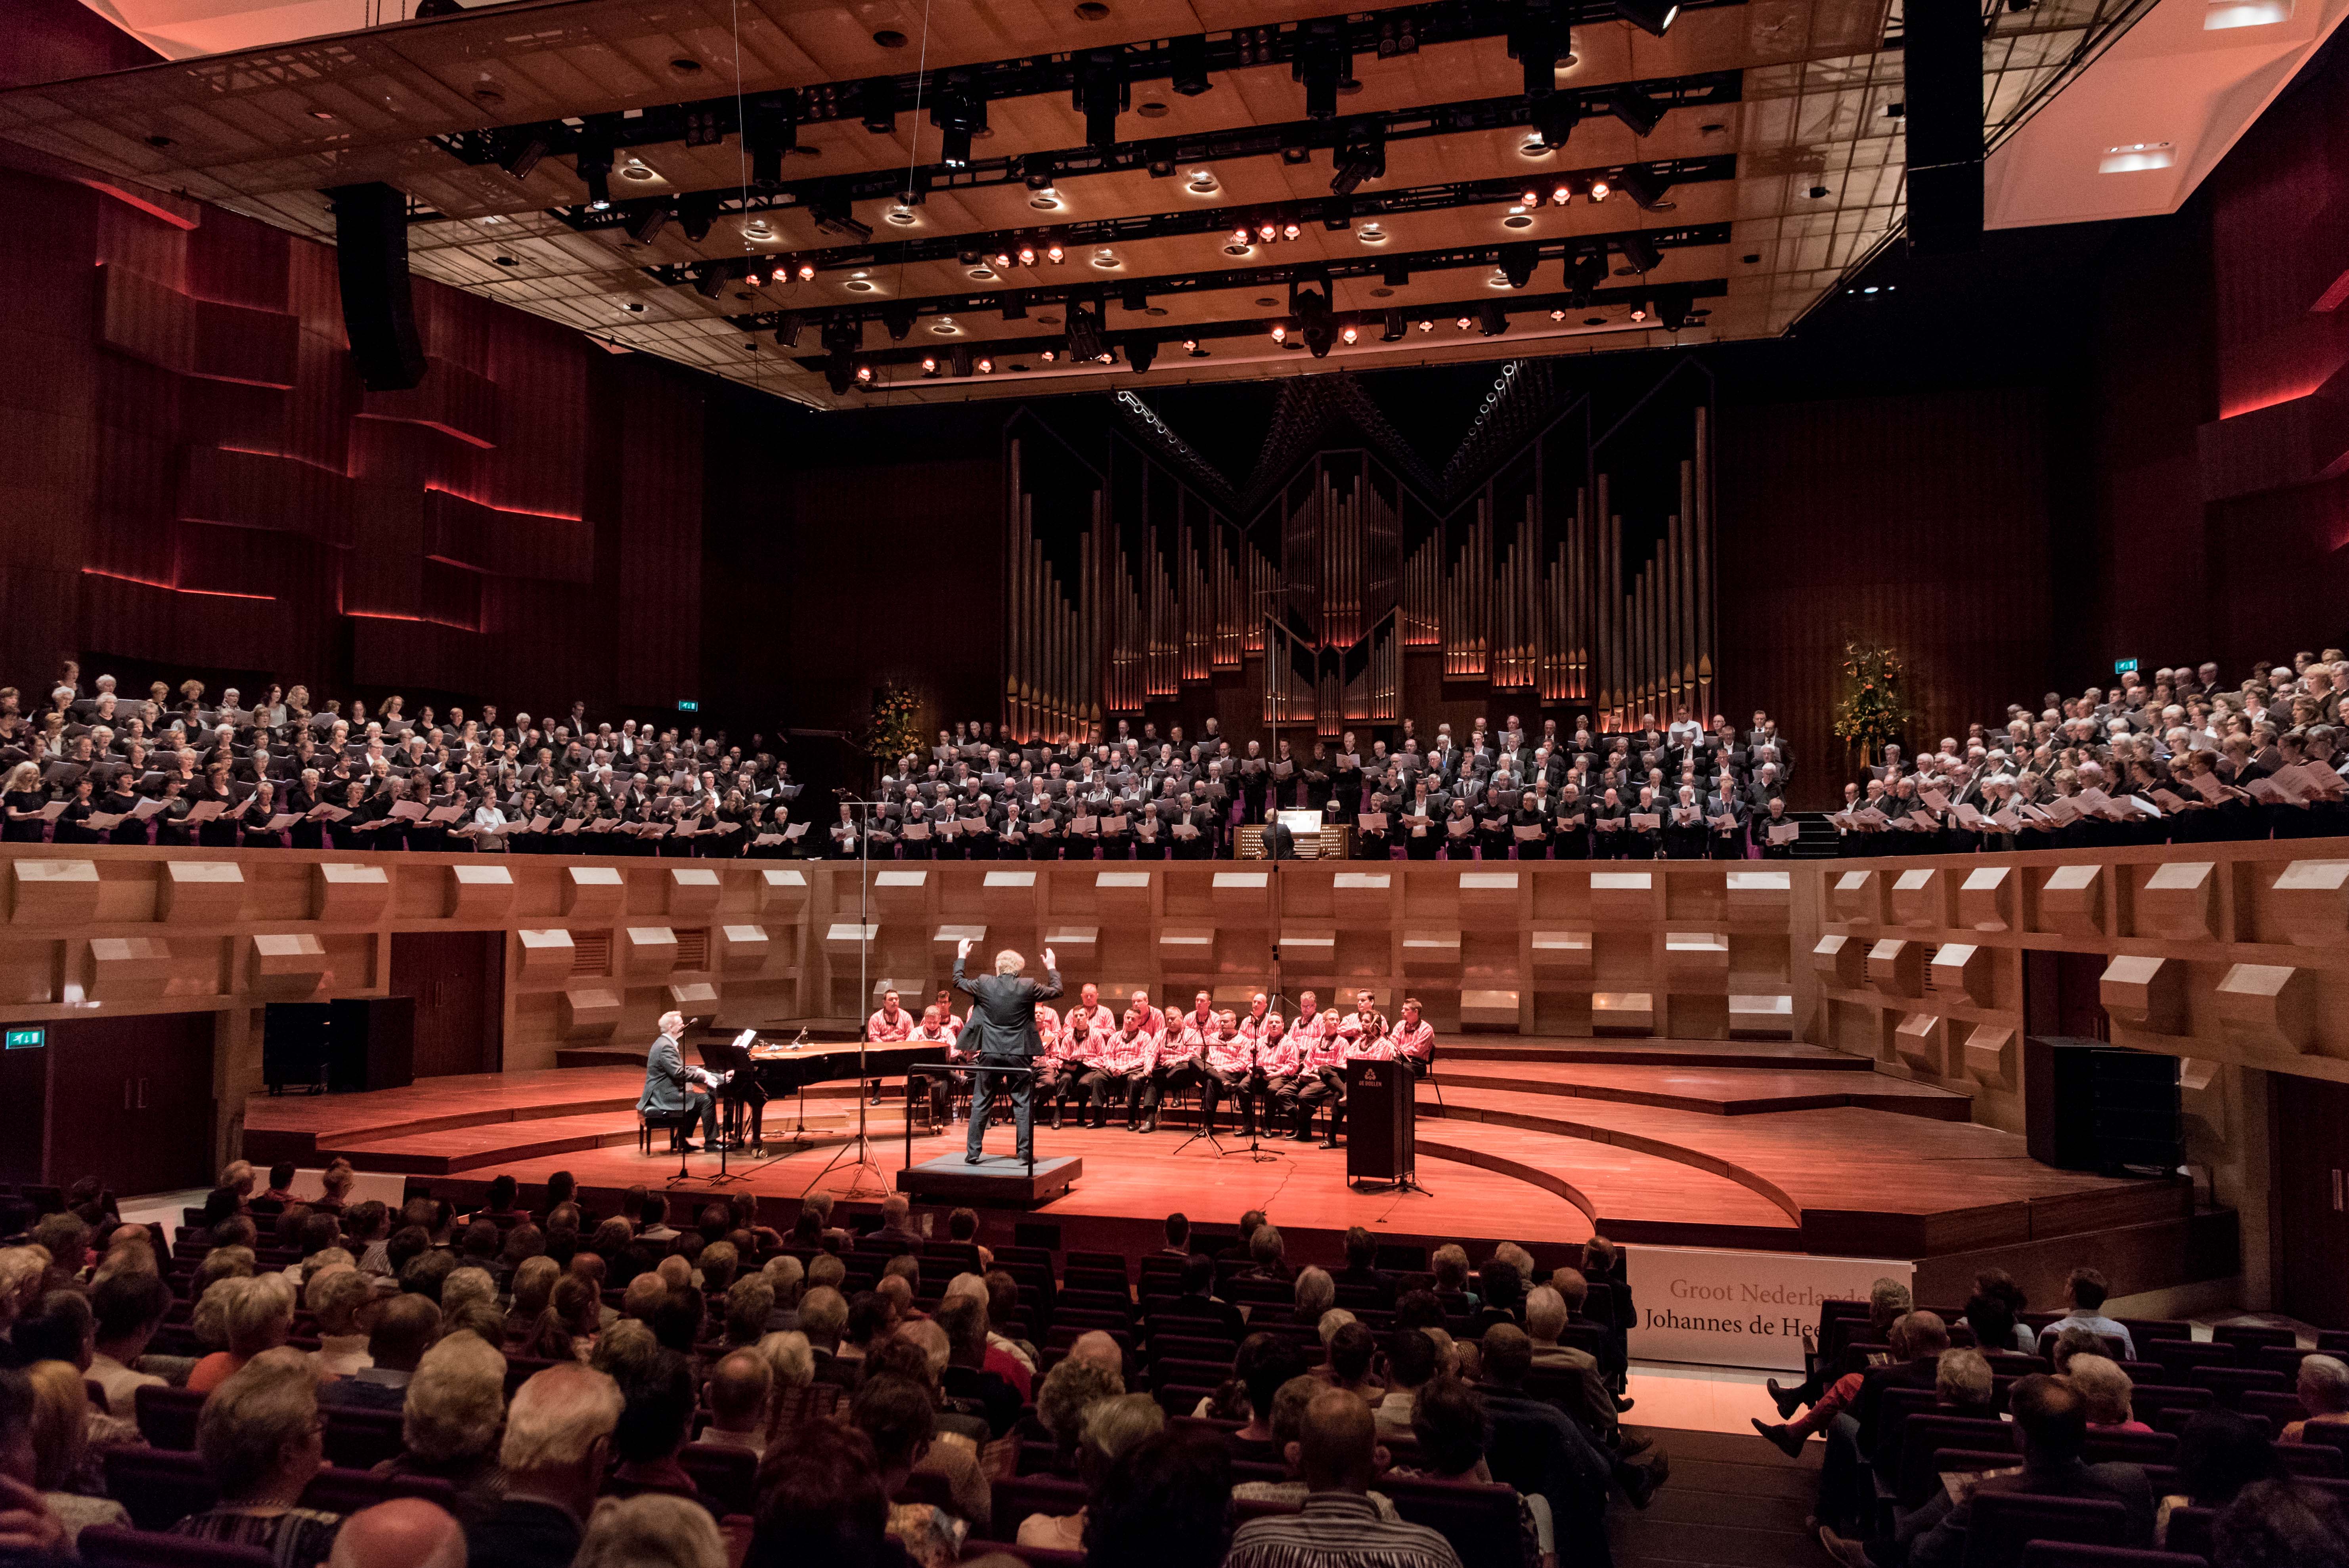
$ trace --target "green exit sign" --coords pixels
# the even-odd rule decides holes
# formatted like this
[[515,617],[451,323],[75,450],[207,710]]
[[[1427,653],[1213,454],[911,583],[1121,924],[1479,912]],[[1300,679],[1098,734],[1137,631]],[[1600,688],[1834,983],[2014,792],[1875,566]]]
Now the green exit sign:
[[2115,664],[2115,674],[2119,675],[2137,673],[2139,667],[2139,662],[2137,658],[2117,659]]
[[46,1029],[42,1027],[26,1027],[11,1026],[5,1030],[5,1048],[9,1050],[43,1047],[46,1043]]
[[699,706],[698,700],[680,700],[678,705],[678,710],[681,712],[693,713],[698,711]]

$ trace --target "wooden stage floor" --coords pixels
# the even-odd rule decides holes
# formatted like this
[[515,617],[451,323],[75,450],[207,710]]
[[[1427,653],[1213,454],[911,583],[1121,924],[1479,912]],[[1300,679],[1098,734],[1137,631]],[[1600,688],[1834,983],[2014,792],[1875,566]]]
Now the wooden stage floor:
[[[1562,1259],[1596,1230],[1621,1242],[1942,1260],[1953,1282],[1992,1262],[2043,1279],[2087,1258],[2123,1268],[2132,1281],[2172,1283],[2214,1250],[2187,1187],[2056,1171],[2028,1160],[2022,1139],[1969,1122],[1967,1098],[1875,1072],[1867,1060],[1798,1043],[1517,1038],[1453,1043],[1420,1097],[1420,1191],[1356,1191],[1344,1181],[1344,1151],[1277,1139],[1257,1163],[1226,1137],[1222,1155],[1178,1124],[1144,1138],[1122,1128],[1038,1130],[1039,1154],[1081,1156],[1085,1174],[1071,1191],[1033,1213],[990,1212],[984,1234],[1050,1244],[1154,1249],[1159,1221],[1172,1209],[1220,1227],[1262,1207],[1309,1257],[1330,1256],[1347,1227],[1413,1243],[1520,1242],[1544,1259]],[[428,1079],[398,1091],[249,1101],[245,1153],[315,1164],[340,1153],[361,1168],[424,1177],[438,1192],[469,1195],[502,1171],[529,1186],[567,1169],[594,1194],[656,1185],[689,1201],[713,1190],[756,1193],[768,1222],[784,1225],[812,1185],[845,1197],[858,1173],[834,1159],[856,1123],[851,1086],[822,1086],[804,1099],[809,1147],[731,1163],[728,1187],[716,1188],[717,1157],[697,1153],[680,1183],[674,1158],[639,1152],[633,1109],[642,1068],[614,1065]],[[862,1180],[875,1202],[907,1157],[895,1100],[870,1113],[877,1171]],[[915,1164],[962,1147],[960,1123],[913,1140]],[[799,1123],[801,1106],[781,1100],[767,1108],[770,1139]],[[999,1122],[988,1134],[989,1152],[1011,1153],[1012,1130]]]

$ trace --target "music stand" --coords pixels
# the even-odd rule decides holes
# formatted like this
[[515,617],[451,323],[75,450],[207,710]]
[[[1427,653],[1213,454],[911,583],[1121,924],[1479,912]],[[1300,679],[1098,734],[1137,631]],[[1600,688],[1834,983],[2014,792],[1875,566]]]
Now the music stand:
[[[867,1082],[869,1032],[859,1020],[857,1131],[812,1178],[802,1194],[813,1191],[844,1157],[854,1153],[849,1166],[854,1177],[842,1196],[852,1199],[883,1198],[890,1191],[868,1138],[868,1096],[864,1091]],[[865,813],[865,825],[859,838],[860,888],[859,892],[859,1009],[869,1000],[869,955],[873,927],[869,918],[871,814],[880,807],[876,801],[850,799],[839,803]],[[867,1188],[863,1180],[864,1172],[870,1171],[874,1184]]]

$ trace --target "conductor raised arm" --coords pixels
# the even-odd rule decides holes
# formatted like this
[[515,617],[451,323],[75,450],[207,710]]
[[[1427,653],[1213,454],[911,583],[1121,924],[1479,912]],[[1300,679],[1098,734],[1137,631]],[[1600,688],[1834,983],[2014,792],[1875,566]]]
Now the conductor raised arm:
[[[958,944],[953,979],[955,987],[971,995],[973,1002],[961,1043],[980,1068],[1029,1068],[1042,1047],[1035,1019],[1036,1004],[1062,995],[1053,953],[1048,947],[1041,954],[1046,975],[1042,984],[1021,977],[1025,958],[1009,948],[996,954],[993,975],[967,979],[963,968],[973,944],[967,938]],[[999,1078],[1006,1080],[1015,1116],[1017,1156],[1023,1162],[1032,1162],[1032,1109],[1030,1078],[1024,1073],[980,1072],[975,1073],[965,1163],[978,1164],[982,1157],[982,1141]]]

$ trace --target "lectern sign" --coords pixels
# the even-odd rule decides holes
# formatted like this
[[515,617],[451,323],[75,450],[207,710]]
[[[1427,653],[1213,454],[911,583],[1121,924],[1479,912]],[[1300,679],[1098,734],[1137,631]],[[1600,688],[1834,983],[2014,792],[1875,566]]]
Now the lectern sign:
[[1873,1282],[1885,1277],[1910,1285],[1914,1268],[1909,1262],[1778,1253],[1638,1246],[1627,1248],[1627,1269],[1639,1321],[1630,1331],[1630,1354],[1639,1359],[1796,1371],[1804,1366],[1805,1334],[1816,1329],[1823,1300],[1867,1300]]

